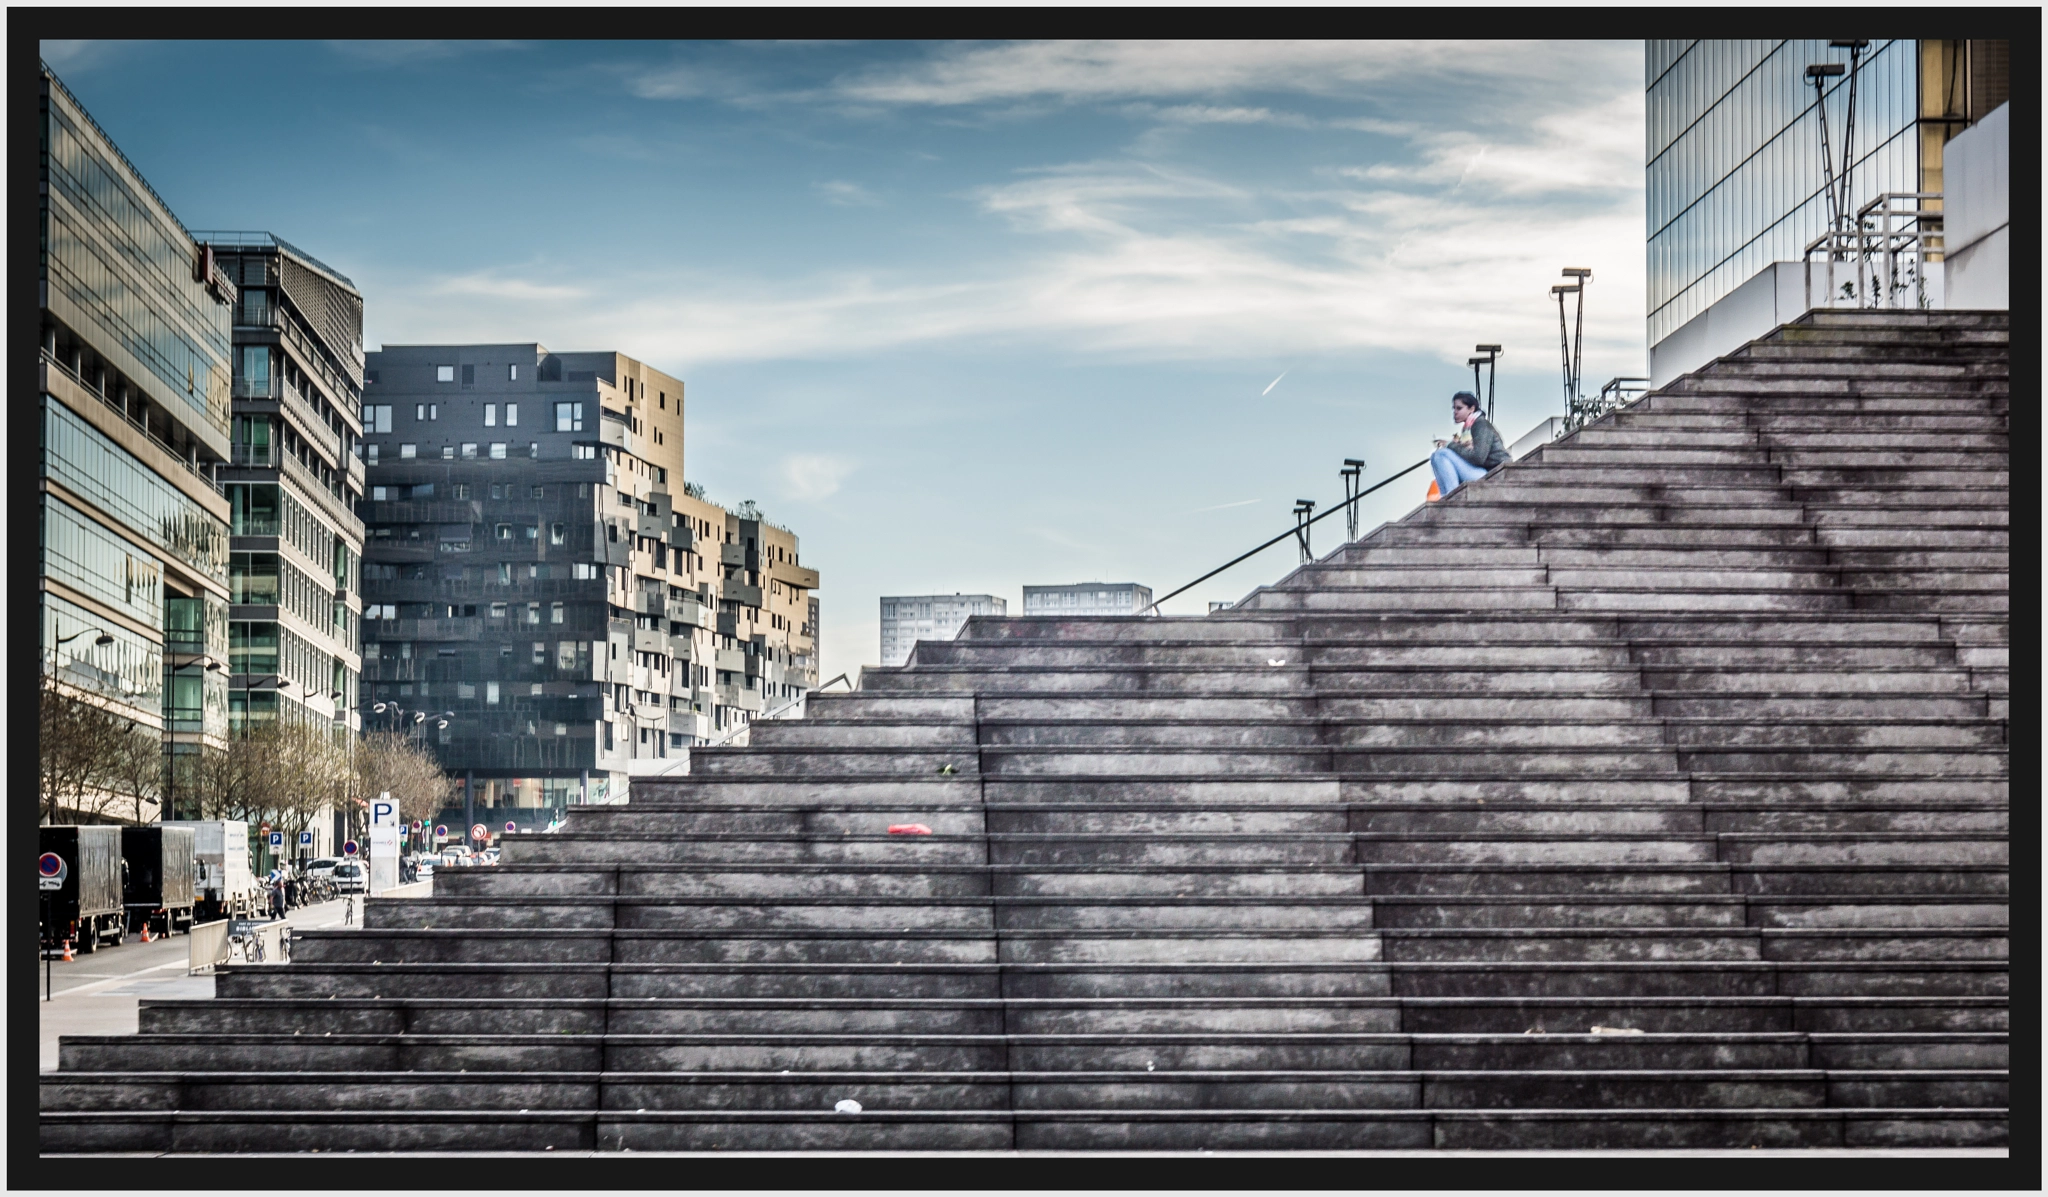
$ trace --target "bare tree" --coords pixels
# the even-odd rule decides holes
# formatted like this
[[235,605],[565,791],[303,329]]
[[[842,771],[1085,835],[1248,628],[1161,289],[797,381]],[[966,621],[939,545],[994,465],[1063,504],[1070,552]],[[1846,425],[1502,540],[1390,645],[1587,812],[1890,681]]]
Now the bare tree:
[[399,732],[375,732],[366,736],[356,749],[353,794],[360,802],[388,791],[398,803],[402,820],[430,821],[443,809],[453,791],[452,783],[429,748],[415,738]]
[[294,835],[307,827],[345,781],[349,768],[347,746],[328,728],[286,719],[256,725],[230,739],[226,751],[202,754],[197,799],[203,817],[238,820]]
[[52,671],[44,669],[38,697],[40,774],[39,813],[44,824],[72,819],[141,818],[143,806],[158,802],[162,764],[162,742],[157,732],[115,709],[108,701],[59,682]]

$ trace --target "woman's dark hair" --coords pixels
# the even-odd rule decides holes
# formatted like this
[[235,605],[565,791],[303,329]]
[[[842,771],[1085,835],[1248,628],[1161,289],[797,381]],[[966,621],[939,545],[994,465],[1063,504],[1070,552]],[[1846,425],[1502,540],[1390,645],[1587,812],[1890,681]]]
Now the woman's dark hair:
[[1472,409],[1480,409],[1482,405],[1480,401],[1476,396],[1469,392],[1459,391],[1452,396],[1453,404],[1461,404]]

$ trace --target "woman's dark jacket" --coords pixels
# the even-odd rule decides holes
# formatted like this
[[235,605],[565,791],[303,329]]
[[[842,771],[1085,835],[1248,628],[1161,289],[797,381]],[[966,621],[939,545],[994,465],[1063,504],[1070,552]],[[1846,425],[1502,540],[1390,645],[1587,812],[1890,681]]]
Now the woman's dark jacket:
[[1506,446],[1492,425],[1483,416],[1474,420],[1469,430],[1472,442],[1470,447],[1454,442],[1449,446],[1469,463],[1480,468],[1490,470],[1511,460]]

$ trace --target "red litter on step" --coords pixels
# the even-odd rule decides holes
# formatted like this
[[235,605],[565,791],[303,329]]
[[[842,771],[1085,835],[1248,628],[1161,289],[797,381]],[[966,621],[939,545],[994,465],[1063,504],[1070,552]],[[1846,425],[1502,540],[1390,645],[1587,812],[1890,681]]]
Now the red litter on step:
[[887,830],[889,835],[929,835],[933,834],[932,830],[926,825],[919,823],[889,825]]

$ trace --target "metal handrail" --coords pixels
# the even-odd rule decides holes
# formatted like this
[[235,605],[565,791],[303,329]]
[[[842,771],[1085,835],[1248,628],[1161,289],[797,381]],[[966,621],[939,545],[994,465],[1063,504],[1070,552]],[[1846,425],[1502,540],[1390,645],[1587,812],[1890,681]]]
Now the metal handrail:
[[1362,498],[1428,464],[1429,459],[1425,458],[1334,505],[1320,514],[1299,522],[1288,530],[1163,596],[1138,611],[1139,615],[1155,612],[1162,603],[1275,545],[1305,534],[1306,529],[1321,520],[1350,509]]
[[[1830,230],[1807,244],[1804,253],[1806,307],[1834,307],[1845,298],[1851,307],[1876,309],[1898,307],[1903,292],[1913,290],[1915,307],[1927,308],[1925,268],[1931,256],[1943,251],[1942,210],[1924,207],[1925,201],[1942,199],[1941,192],[1885,192],[1858,209],[1852,227]],[[1817,305],[1814,288],[1814,254],[1821,253],[1825,270],[1825,285]],[[1836,263],[1854,263],[1855,279],[1836,286]],[[1913,201],[1913,208],[1895,207],[1897,200]],[[1906,265],[1905,278],[1901,278],[1901,259]]]
[[1604,383],[1595,399],[1575,398],[1565,419],[1565,431],[1577,431],[1605,415],[1630,403],[1649,389],[1649,379],[1636,376],[1619,376]]

